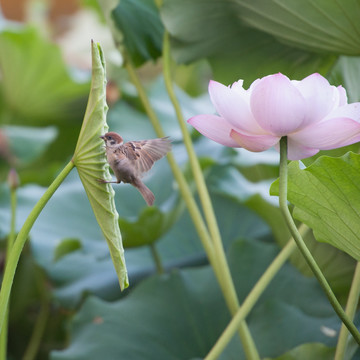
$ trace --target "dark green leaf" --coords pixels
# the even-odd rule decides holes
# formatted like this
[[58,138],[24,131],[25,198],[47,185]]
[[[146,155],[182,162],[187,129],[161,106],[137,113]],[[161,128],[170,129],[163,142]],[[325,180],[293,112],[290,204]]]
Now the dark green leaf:
[[163,31],[164,31],[157,8],[153,0],[121,0],[116,8],[112,12],[113,18],[117,27],[123,35],[123,45],[130,56],[134,64],[138,66],[149,60],[155,60],[161,56],[162,51]]
[[71,238],[66,238],[68,239],[63,239],[57,246],[55,249],[54,254],[54,261],[58,261],[61,258],[73,252],[78,250],[82,248],[81,242],[79,239]]
[[125,248],[130,247],[135,247],[149,245],[156,241],[169,230],[174,223],[178,218],[184,207],[178,200],[179,205],[171,206],[167,212],[159,210],[156,206],[144,208],[135,222],[122,218],[119,219],[120,227],[122,230],[123,241]]
[[109,256],[105,256],[105,249],[99,246],[100,256],[94,252],[87,254],[83,248],[78,251],[72,252],[63,257],[56,262],[48,265],[46,269],[47,275],[50,279],[53,286],[53,291],[52,295],[61,306],[70,309],[76,309],[83,298],[91,293],[99,297],[110,301],[115,300],[120,298],[126,290],[122,292],[119,287],[119,282],[112,262]]

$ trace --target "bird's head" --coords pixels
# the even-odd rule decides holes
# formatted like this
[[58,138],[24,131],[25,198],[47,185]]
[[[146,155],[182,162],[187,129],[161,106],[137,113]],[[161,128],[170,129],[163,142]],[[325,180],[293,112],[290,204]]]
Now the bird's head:
[[123,144],[123,138],[118,134],[114,132],[109,132],[102,136],[99,137],[104,140],[106,146],[109,147],[121,145]]

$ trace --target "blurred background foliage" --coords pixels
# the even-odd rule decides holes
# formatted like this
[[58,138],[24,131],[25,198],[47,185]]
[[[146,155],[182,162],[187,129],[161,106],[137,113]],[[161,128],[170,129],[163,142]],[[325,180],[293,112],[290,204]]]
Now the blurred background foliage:
[[[62,167],[71,159],[84,115],[90,83],[90,39],[101,42],[107,61],[108,86],[107,93],[109,129],[122,134],[125,140],[151,138],[156,136],[125,70],[121,66],[126,55],[137,67],[151,102],[167,135],[173,140],[173,153],[194,190],[193,181],[182,139],[161,73],[162,38],[165,29],[170,33],[177,95],[185,118],[214,111],[206,92],[209,78],[230,84],[242,77],[248,86],[256,78],[279,71],[298,80],[316,71],[327,77],[332,84],[344,84],[350,101],[360,101],[359,21],[360,3],[350,0],[339,3],[335,0],[297,1],[267,1],[164,0],[160,11],[153,0],[90,1],[1,0],[0,39],[0,259],[3,266],[6,240],[10,226],[10,194],[6,180],[9,168],[16,168],[22,183],[18,190],[16,226],[18,231],[31,209]],[[221,294],[166,160],[162,158],[144,180],[156,195],[156,206],[149,209],[135,189],[127,185],[114,186],[131,287],[121,294],[108,251],[77,174],[73,172],[55,194],[35,224],[19,265],[12,294],[9,331],[9,359],[21,359],[36,333],[41,338],[35,359],[114,359],[193,359],[205,356],[230,319]],[[211,195],[239,298],[243,299],[289,236],[275,199],[269,196],[269,186],[277,177],[278,154],[274,149],[257,155],[240,149],[225,148],[202,137],[189,127]],[[299,360],[311,353],[321,360],[331,358],[340,324],[299,254],[295,252],[289,264],[284,267],[249,316],[248,322],[261,355],[268,358],[288,359],[285,354],[300,354]],[[339,298],[346,299],[355,263],[352,258],[328,245],[317,243],[309,233],[306,240]],[[220,359],[244,359],[239,339],[235,337]],[[357,145],[325,153],[338,157],[349,150],[358,151]],[[318,156],[304,161],[308,166]],[[114,46],[112,35],[117,39],[118,48]]]

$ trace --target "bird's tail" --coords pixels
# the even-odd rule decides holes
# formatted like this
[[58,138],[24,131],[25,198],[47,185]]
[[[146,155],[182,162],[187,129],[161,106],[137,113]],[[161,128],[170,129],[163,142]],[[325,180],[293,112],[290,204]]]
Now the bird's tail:
[[148,205],[148,206],[152,206],[154,202],[155,198],[154,194],[152,192],[140,179],[136,179],[132,184],[134,186],[139,190],[144,199]]

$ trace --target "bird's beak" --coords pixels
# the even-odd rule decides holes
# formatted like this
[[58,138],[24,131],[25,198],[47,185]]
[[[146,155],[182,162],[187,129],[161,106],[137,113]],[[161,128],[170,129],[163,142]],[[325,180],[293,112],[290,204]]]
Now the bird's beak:
[[104,140],[105,138],[105,136],[103,135],[99,137]]

